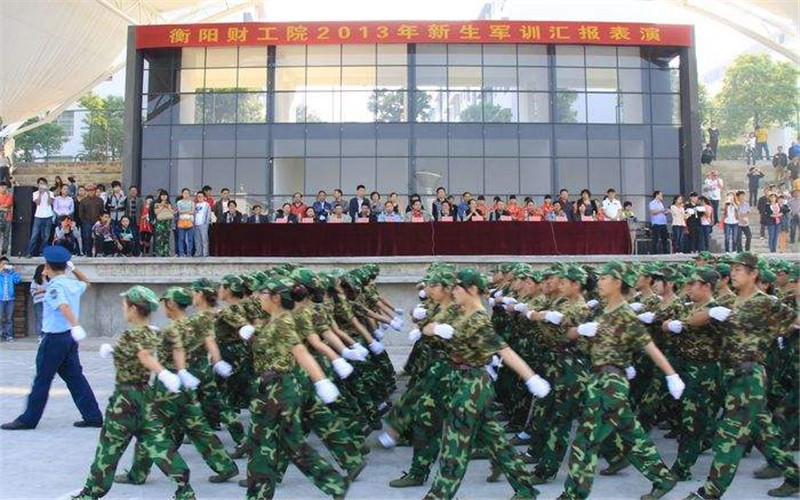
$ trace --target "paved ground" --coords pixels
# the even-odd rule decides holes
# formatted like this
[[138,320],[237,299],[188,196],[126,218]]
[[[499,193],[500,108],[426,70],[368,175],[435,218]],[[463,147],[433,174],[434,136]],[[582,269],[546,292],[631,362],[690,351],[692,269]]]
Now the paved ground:
[[[80,418],[63,383],[59,378],[51,389],[49,405],[39,426],[35,431],[0,432],[0,499],[61,499],[78,490],[82,485],[93,457],[99,429],[75,429],[71,423]],[[351,489],[349,499],[420,499],[427,490],[423,488],[398,490],[389,488],[386,483],[399,475],[410,464],[411,449],[406,447],[384,452],[373,442],[368,467]],[[32,377],[36,344],[30,340],[0,346],[0,419],[4,422],[11,420],[22,410]],[[181,451],[192,469],[192,483],[200,499],[226,499],[243,498],[245,492],[233,482],[221,485],[209,484],[206,479],[211,473],[191,446],[184,446]],[[632,468],[615,477],[597,479],[591,498],[612,500],[635,499],[650,489],[649,483]],[[82,347],[84,369],[103,408],[113,387],[113,367],[109,361],[101,359],[96,353],[101,340],[90,339]],[[506,482],[491,485],[483,481],[489,469],[487,460],[472,462],[458,498],[467,500],[509,498],[513,492]],[[752,471],[761,465],[761,457],[755,453],[743,461],[737,478],[725,498],[749,500],[767,499],[766,490],[780,484],[780,480],[758,481],[751,478]],[[145,486],[115,485],[106,499],[158,499],[171,497],[172,489],[169,482],[155,469]],[[290,468],[284,482],[278,489],[277,499],[325,499],[295,468]],[[662,432],[657,431],[656,441],[667,462],[671,463],[675,456],[675,442],[662,439]],[[544,499],[553,499],[560,493],[565,475],[563,467],[557,481],[540,488]],[[666,499],[681,499],[700,484],[700,480],[682,483]],[[711,457],[706,453],[693,470],[696,477],[705,478]],[[131,454],[129,449],[122,461],[122,465],[130,463]],[[396,366],[401,366],[403,358],[393,359]],[[240,460],[238,465],[244,470],[246,461]]]

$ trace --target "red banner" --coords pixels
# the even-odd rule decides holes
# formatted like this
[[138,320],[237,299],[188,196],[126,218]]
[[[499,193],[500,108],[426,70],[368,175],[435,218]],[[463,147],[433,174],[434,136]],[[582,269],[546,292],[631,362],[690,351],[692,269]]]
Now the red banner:
[[501,21],[427,21],[373,22],[305,22],[283,23],[236,23],[136,26],[136,45],[138,49],[154,48],[283,45],[407,43],[501,43],[620,45],[643,46],[647,45],[688,46],[692,44],[692,27],[687,25],[659,25],[638,23]]

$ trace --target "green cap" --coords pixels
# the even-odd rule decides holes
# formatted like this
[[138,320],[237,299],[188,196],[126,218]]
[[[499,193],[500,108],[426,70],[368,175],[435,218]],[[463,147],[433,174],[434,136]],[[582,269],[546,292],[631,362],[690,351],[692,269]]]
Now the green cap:
[[531,278],[533,277],[534,269],[530,264],[526,263],[518,263],[513,272],[514,278],[520,279]]
[[792,263],[786,260],[782,259],[776,259],[770,261],[770,266],[772,270],[776,273],[784,273],[788,274],[791,273],[793,267]]
[[637,279],[637,273],[620,261],[613,260],[604,264],[599,271],[599,275],[611,276],[622,281],[622,282],[631,287],[635,286]]
[[218,284],[208,278],[198,278],[191,284],[191,288],[193,291],[207,293],[215,293],[218,289]]
[[722,278],[727,277],[729,277],[731,272],[731,265],[728,263],[723,262],[723,263],[718,262],[716,265],[716,269]]
[[301,267],[296,269],[291,273],[290,278],[294,281],[302,285],[312,288],[320,288],[321,284],[319,279],[316,274],[308,268]]
[[698,282],[715,285],[720,278],[720,274],[713,268],[708,266],[702,266],[695,269],[693,273],[687,277],[687,283]]
[[474,285],[477,287],[479,292],[483,292],[488,287],[489,281],[486,276],[476,270],[475,268],[461,268],[456,274],[456,284],[464,288],[468,288]]
[[140,285],[137,285],[130,288],[126,291],[120,294],[122,296],[126,298],[129,303],[147,307],[151,312],[155,312],[158,308],[159,304],[159,300],[157,294],[148,288]]
[[733,264],[740,265],[751,268],[753,270],[759,271],[763,266],[762,261],[757,255],[750,252],[740,252],[735,256],[733,260]]
[[651,263],[644,263],[639,270],[640,274],[656,279],[663,279],[662,265],[656,261]]
[[220,284],[224,287],[236,293],[240,293],[244,291],[244,283],[241,277],[233,274],[229,274],[222,277]]
[[711,252],[707,251],[701,251],[695,256],[695,260],[714,261],[715,259],[714,255]]
[[295,283],[289,278],[278,275],[271,277],[264,275],[262,280],[260,278],[256,290],[259,291],[267,291],[271,293],[281,293],[289,291],[293,288]]
[[452,286],[456,283],[456,274],[452,271],[444,268],[440,268],[440,269],[426,276],[425,283],[429,285],[433,285]]
[[793,265],[792,269],[789,273],[788,278],[788,280],[792,282],[800,280],[800,263],[795,263],[795,265]]
[[171,300],[177,304],[184,307],[188,306],[192,304],[192,296],[189,290],[183,287],[174,286],[167,289],[161,297],[161,300]]
[[582,284],[586,283],[588,278],[588,274],[580,266],[576,265],[566,265],[562,267],[559,273],[559,276],[570,281],[575,282]]
[[493,273],[498,272],[505,273],[512,272],[516,265],[515,263],[509,262],[501,262],[503,263],[498,263],[491,267],[490,271]]

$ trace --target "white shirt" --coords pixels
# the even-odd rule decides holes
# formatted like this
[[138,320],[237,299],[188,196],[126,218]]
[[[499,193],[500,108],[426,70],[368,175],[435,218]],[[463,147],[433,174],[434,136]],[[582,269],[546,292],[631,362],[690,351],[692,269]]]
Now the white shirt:
[[195,203],[195,214],[194,225],[201,225],[208,224],[210,220],[210,206],[206,201]]
[[34,204],[41,195],[40,202],[36,207],[35,218],[52,218],[54,214],[51,203],[52,199],[52,195],[48,189],[44,191],[34,191],[33,198]]
[[724,222],[726,224],[731,224],[733,225],[738,224],[737,211],[736,206],[730,203],[727,207]]
[[719,178],[714,179],[706,178],[704,182],[709,199],[717,201],[721,200],[721,193],[723,186],[723,181]]
[[602,209],[606,218],[613,220],[618,220],[619,213],[622,209],[620,201],[616,197],[613,201],[609,198],[602,201]]

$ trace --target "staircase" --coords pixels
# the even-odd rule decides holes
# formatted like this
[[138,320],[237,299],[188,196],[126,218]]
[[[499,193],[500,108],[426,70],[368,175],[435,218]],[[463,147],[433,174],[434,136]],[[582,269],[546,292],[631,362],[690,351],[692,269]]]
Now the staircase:
[[[742,190],[749,194],[747,174],[750,167],[743,160],[727,160],[723,161],[716,161],[711,165],[702,165],[703,179],[710,170],[717,170],[724,182],[723,201],[726,192]],[[752,236],[751,245],[751,251],[764,254],[769,254],[769,247],[766,233],[763,239],[759,237],[760,217],[753,206],[750,215],[750,224]],[[761,180],[759,196],[763,188],[774,181],[774,169],[770,161],[760,161],[757,165],[765,175]],[[713,252],[724,252],[724,231],[717,223],[712,233],[711,247]],[[800,239],[799,237],[793,245],[787,239],[787,253],[800,253]],[[720,215],[722,211],[722,201],[720,207]]]
[[64,162],[42,163],[19,163],[14,166],[11,173],[16,184],[20,186],[35,186],[37,178],[46,177],[52,187],[55,176],[60,176],[65,184],[70,176],[74,177],[80,186],[89,182],[104,184],[110,190],[111,181],[122,179],[122,162],[116,162]]

